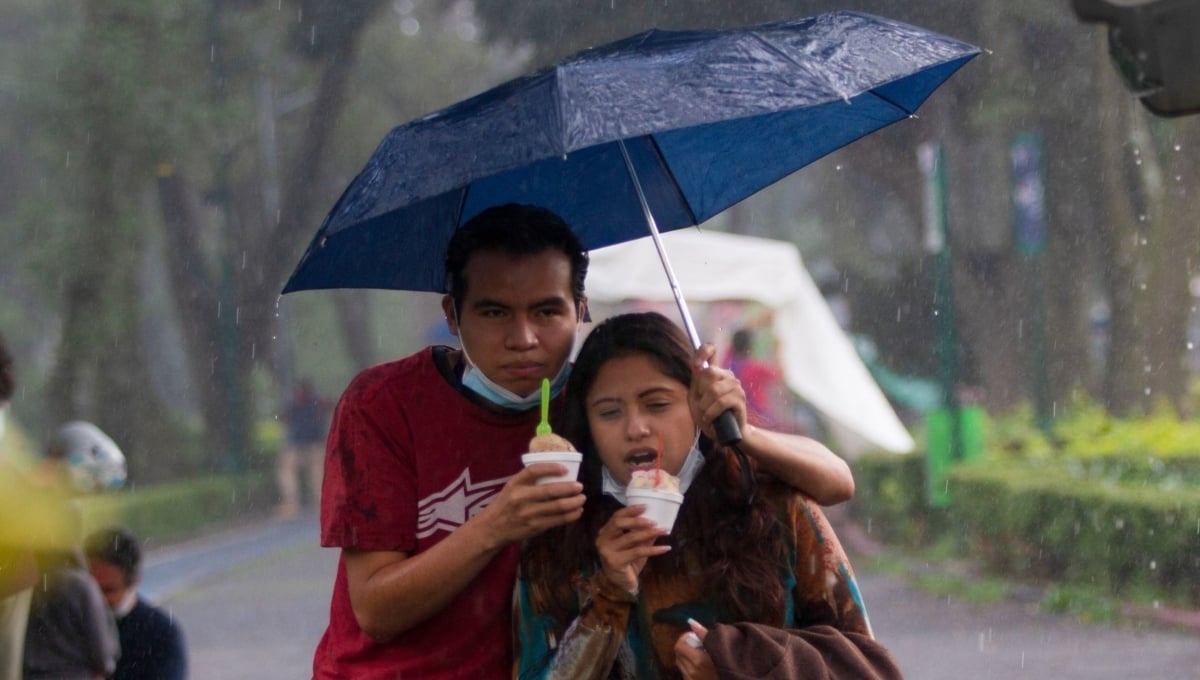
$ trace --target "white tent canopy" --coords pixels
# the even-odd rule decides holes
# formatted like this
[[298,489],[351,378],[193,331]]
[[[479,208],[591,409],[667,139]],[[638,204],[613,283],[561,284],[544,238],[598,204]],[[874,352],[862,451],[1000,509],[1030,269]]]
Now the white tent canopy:
[[[792,243],[752,237],[688,229],[665,233],[662,238],[683,295],[689,301],[745,300],[758,302],[773,310],[773,332],[779,345],[781,366],[786,385],[834,423],[877,448],[894,452],[910,452],[915,444],[851,345],[801,261],[798,249]],[[648,238],[592,251],[587,283],[589,300],[614,303],[626,300],[673,301],[673,296],[653,243]]]

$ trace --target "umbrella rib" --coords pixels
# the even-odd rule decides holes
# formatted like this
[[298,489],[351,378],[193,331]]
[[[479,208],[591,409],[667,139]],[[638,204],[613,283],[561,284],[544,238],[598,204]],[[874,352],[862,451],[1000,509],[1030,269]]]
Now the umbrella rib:
[[914,111],[911,111],[904,106],[898,103],[894,100],[879,93],[875,88],[869,91],[871,95],[910,116],[914,115]]
[[699,221],[687,197],[683,192],[670,164],[668,162],[660,147],[654,134],[647,135],[655,155],[671,180],[670,185],[675,188],[687,213],[691,224],[698,226]]

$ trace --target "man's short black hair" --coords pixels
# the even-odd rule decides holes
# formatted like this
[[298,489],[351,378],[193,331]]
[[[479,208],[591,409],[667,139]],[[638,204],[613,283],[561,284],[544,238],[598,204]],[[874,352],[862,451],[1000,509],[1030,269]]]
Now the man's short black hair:
[[558,250],[566,256],[570,264],[572,293],[577,312],[582,301],[589,259],[577,237],[564,220],[552,211],[538,206],[517,204],[506,204],[488,208],[469,220],[456,231],[449,244],[446,259],[446,292],[452,296],[456,309],[460,309],[466,293],[465,267],[472,256],[479,252],[497,252],[515,256],[536,255],[548,249]]
[[86,538],[84,548],[87,559],[103,561],[117,566],[124,574],[126,586],[131,586],[139,581],[142,556],[141,547],[137,537],[129,530],[122,527],[109,527],[92,533]]

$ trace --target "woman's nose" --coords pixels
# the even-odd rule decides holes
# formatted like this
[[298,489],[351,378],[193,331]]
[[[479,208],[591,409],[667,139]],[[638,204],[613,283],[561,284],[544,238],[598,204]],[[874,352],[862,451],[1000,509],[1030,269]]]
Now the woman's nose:
[[632,413],[629,417],[626,424],[626,434],[629,439],[635,441],[649,436],[651,432],[647,419],[636,413]]

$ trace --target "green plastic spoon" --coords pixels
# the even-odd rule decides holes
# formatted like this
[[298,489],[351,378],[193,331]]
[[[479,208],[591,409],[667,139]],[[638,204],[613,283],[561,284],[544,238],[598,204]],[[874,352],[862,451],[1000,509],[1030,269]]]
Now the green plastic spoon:
[[536,435],[543,435],[551,433],[551,427],[548,421],[548,417],[550,397],[550,383],[548,378],[543,378],[541,385],[541,420],[536,429]]

